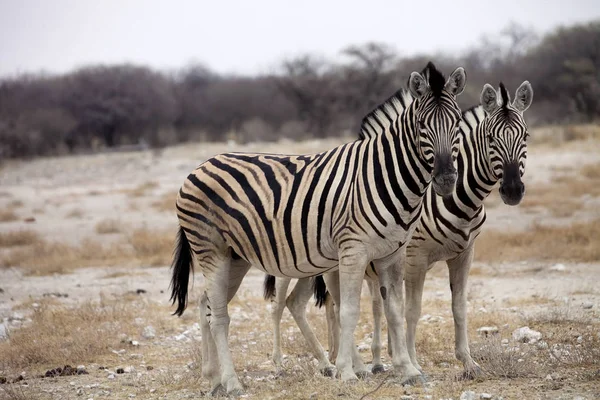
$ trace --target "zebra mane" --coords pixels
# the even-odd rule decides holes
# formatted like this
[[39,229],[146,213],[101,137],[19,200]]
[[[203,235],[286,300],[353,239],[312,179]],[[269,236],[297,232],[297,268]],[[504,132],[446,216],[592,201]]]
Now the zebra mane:
[[502,81],[499,84],[500,92],[502,100],[502,107],[505,109],[507,109],[510,102],[510,97],[506,88]]
[[384,102],[378,106],[364,117],[362,121],[359,133],[359,139],[362,140],[375,137],[389,130],[390,126],[397,120],[412,102],[413,98],[409,91],[402,88]]
[[430,61],[424,69],[423,68],[422,74],[427,81],[434,96],[438,98],[440,97],[445,86],[446,79],[442,73],[436,68],[434,64]]

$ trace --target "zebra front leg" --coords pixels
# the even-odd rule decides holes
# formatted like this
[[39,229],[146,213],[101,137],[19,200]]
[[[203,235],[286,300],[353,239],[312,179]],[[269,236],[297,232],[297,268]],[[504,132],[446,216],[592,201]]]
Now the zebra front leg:
[[382,345],[381,336],[382,297],[378,289],[378,284],[377,280],[369,280],[368,284],[372,299],[373,327],[373,335],[371,347],[373,360],[372,363],[372,373],[375,374],[385,372],[381,357],[381,349]]
[[273,350],[272,359],[276,367],[277,375],[283,371],[283,360],[281,346],[281,335],[280,328],[283,311],[285,310],[286,304],[286,298],[288,287],[291,281],[291,278],[276,278],[276,282],[275,297],[272,302],[271,314],[273,326]]
[[471,358],[468,341],[467,306],[467,286],[468,276],[473,256],[473,245],[471,245],[460,255],[454,259],[446,261],[449,268],[450,287],[452,294],[452,308],[454,320],[455,332],[455,352],[457,359],[463,363],[464,369],[464,377],[472,379],[482,373],[481,367]]
[[313,293],[312,286],[312,279],[308,278],[298,279],[293,290],[287,298],[286,303],[296,323],[300,329],[304,337],[307,341],[314,355],[319,361],[318,369],[326,376],[334,376],[334,368],[327,358],[325,354],[324,350],[310,326],[306,318],[306,313],[307,305]]
[[405,315],[407,324],[406,333],[408,353],[412,363],[418,370],[423,371],[417,360],[416,351],[416,330],[422,307],[422,298],[424,283],[426,275],[426,266],[418,265],[411,266],[407,264],[407,268],[405,274],[404,283],[406,291],[406,306]]
[[375,265],[379,278],[380,290],[383,300],[384,308],[388,325],[388,333],[391,337],[390,339],[392,350],[392,361],[396,373],[401,375],[403,384],[412,384],[417,380],[422,378],[420,371],[414,367],[408,354],[404,329],[404,310],[403,287],[403,266],[405,250],[393,261],[388,260],[384,263],[376,263]]
[[339,281],[340,295],[340,325],[341,329],[339,353],[336,362],[336,366],[343,381],[356,380],[358,375],[366,377],[369,373],[365,367],[354,343],[354,333],[359,317],[361,289],[367,262],[365,249],[355,248],[348,248],[340,249]]
[[[330,360],[337,360],[337,356],[339,351],[340,339],[341,334],[340,327],[341,326],[340,321],[340,285],[339,274],[336,270],[336,272],[324,275],[330,295],[330,297],[334,299],[336,305],[333,308],[332,319],[334,319],[332,335],[335,341],[334,344],[334,351],[333,358],[330,357]],[[360,378],[366,378],[369,374],[369,373],[353,340],[352,345],[352,364],[354,373]],[[361,291],[359,290],[358,294],[360,295]]]

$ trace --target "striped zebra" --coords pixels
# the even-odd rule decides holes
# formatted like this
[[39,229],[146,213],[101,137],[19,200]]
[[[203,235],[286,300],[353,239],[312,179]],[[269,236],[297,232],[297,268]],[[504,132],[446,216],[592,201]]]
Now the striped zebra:
[[[407,338],[408,351],[413,365],[421,371],[416,355],[415,343],[416,327],[420,316],[423,287],[426,274],[437,261],[447,261],[452,295],[452,308],[455,326],[455,356],[464,364],[464,377],[474,377],[482,371],[471,356],[468,343],[466,303],[466,286],[472,259],[475,240],[481,231],[486,216],[483,202],[499,181],[499,194],[506,205],[518,205],[526,191],[521,178],[525,171],[528,131],[523,115],[532,103],[533,91],[529,81],[524,81],[517,90],[515,99],[512,103],[504,85],[500,83],[498,92],[489,84],[484,85],[481,95],[481,105],[464,112],[460,127],[462,139],[457,162],[459,175],[455,191],[449,196],[439,196],[430,189],[425,196],[422,215],[406,251],[405,273]],[[372,345],[373,373],[384,371],[381,359],[381,299],[374,287],[377,280],[376,270],[368,267],[365,275],[373,298],[374,330]],[[329,334],[329,359],[335,359],[337,350],[338,327],[330,296],[327,302]],[[276,326],[281,318],[279,309],[285,307],[284,299],[289,279],[277,279],[275,291],[278,297],[273,306],[273,321]],[[306,302],[299,304],[298,299],[310,297],[310,293],[297,293],[288,300],[288,306],[294,316],[299,309],[306,308]],[[339,298],[339,285],[336,272],[326,275],[327,287],[333,298]],[[299,281],[297,286],[301,289],[307,285]],[[326,356],[316,353],[317,358]],[[267,283],[273,287],[272,280]],[[265,291],[271,293],[273,288]]]
[[205,288],[200,304],[204,341],[203,374],[210,379],[214,392],[222,386],[229,393],[242,393],[242,387],[236,375],[228,342],[229,317],[227,306],[251,265],[273,276],[301,278],[341,269],[340,346],[336,367],[343,381],[352,380],[368,372],[360,359],[353,359],[353,333],[358,320],[360,288],[367,265],[372,261],[377,269],[394,351],[393,362],[395,370],[408,380],[422,375],[410,362],[403,327],[402,270],[396,260],[402,255],[419,218],[424,194],[430,183],[439,194],[452,193],[457,175],[454,163],[458,149],[458,124],[462,115],[455,99],[464,89],[466,78],[463,68],[458,67],[447,80],[430,62],[421,73],[411,72],[407,90],[401,90],[364,118],[358,140],[315,155],[290,156],[271,154],[227,153],[210,158],[190,174],[179,191],[176,204],[180,227],[173,262],[171,299],[177,303],[176,315],[181,315],[186,307],[190,271],[194,258],[205,279]]

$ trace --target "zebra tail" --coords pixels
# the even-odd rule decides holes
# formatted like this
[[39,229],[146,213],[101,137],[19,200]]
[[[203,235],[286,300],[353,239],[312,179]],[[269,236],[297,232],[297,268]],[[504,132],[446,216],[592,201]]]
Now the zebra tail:
[[275,276],[270,275],[266,275],[265,277],[264,284],[264,293],[263,295],[265,300],[268,300],[274,297],[275,297],[276,292],[275,283],[276,285],[276,280]]
[[176,237],[176,242],[173,257],[172,268],[171,291],[171,295],[170,299],[174,305],[177,301],[177,308],[173,315],[181,316],[187,306],[188,289],[190,272],[193,272],[193,263],[191,249],[189,242],[181,225]]
[[324,305],[329,295],[322,275],[319,275],[314,278],[313,285],[313,291],[315,298],[315,304],[319,309]]

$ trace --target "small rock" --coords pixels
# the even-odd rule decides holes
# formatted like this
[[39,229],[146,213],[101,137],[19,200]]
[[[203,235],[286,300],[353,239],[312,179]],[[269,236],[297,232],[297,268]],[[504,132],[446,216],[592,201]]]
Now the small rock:
[[126,373],[131,373],[135,372],[135,368],[132,366],[128,366],[123,369],[123,371]]
[[556,263],[558,264],[555,264],[549,268],[551,272],[552,271],[556,271],[561,272],[566,270],[566,269],[565,265],[561,263]]
[[492,395],[488,393],[481,393],[480,395],[480,399],[482,399],[487,400],[492,399]]
[[150,393],[155,393],[156,391],[156,389],[152,388],[154,389],[150,389]]
[[11,317],[8,318],[9,321],[22,321],[24,320],[24,316],[20,313],[16,312],[14,312]]
[[544,350],[549,348],[548,343],[544,341],[540,341],[536,343],[536,347],[540,350]]
[[441,368],[449,368],[450,366],[450,364],[446,362],[440,362],[439,365]]
[[0,323],[0,340],[2,339],[6,339],[8,337],[8,333],[6,327],[3,323]]
[[113,380],[111,379],[115,379],[115,375],[112,373],[108,375],[107,378]]
[[589,309],[593,308],[594,304],[591,302],[586,302],[582,304],[582,308],[585,309]]
[[478,310],[478,312],[483,313],[487,313],[487,311],[485,307],[480,307]]
[[582,342],[583,344],[583,336],[578,336],[577,339],[577,343],[581,344]]
[[131,345],[135,347],[139,346],[139,342],[135,340],[132,340],[130,343]]
[[155,329],[151,326],[149,325],[144,328],[142,333],[142,337],[146,339],[151,339],[155,338],[156,334],[156,333]]
[[71,385],[69,386],[74,386],[77,384],[73,381],[72,380],[69,384]]
[[460,396],[460,400],[475,400],[476,398],[476,393],[472,391],[463,391]]
[[526,326],[527,327],[522,327],[517,329],[513,331],[512,336],[515,341],[534,344],[541,339],[542,335],[541,333],[533,330]]
[[413,400],[413,397],[409,395],[403,395],[399,398],[402,400]]
[[314,392],[310,394],[309,399],[314,400],[316,400],[318,397],[318,392]]
[[368,344],[362,343],[357,346],[358,351],[361,352],[367,351],[371,348],[370,347]]
[[501,342],[502,345],[508,345],[509,341],[509,340],[505,338],[506,339],[502,339]]
[[551,375],[549,373],[547,376],[546,374],[545,380],[547,380],[552,381],[553,379]]
[[477,329],[477,333],[481,336],[486,337],[498,334],[499,330],[497,326],[484,326]]

